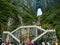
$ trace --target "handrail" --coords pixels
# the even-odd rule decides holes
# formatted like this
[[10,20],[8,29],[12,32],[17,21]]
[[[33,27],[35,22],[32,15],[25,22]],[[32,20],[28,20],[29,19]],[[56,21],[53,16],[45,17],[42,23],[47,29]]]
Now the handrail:
[[37,37],[32,40],[31,42],[33,42],[40,38],[48,32],[55,32],[55,30],[47,30],[41,34]]
[[19,44],[20,42],[20,40],[19,40],[12,34],[8,31],[4,31],[3,33],[6,33],[13,37],[16,41],[18,41]]
[[32,40],[31,42],[33,42],[40,38],[48,32],[55,32],[55,30],[54,29],[50,30],[44,30],[43,27],[42,29],[40,25],[40,27],[35,25],[33,26],[21,26],[16,29],[10,33],[11,32],[5,31],[2,33],[6,33],[13,37],[14,39],[20,43],[20,39],[19,41],[18,38],[17,38],[12,34],[17,31],[21,28],[29,28],[34,27],[43,31],[44,31],[44,32]]
[[44,32],[37,37],[32,40],[31,42],[33,42],[40,38],[49,31],[46,31]]
[[38,27],[40,26],[34,26],[36,25],[32,26],[21,26],[16,29],[10,33],[13,33],[20,29],[21,28],[28,28],[35,27],[43,31],[44,31],[46,30],[40,27],[42,26]]

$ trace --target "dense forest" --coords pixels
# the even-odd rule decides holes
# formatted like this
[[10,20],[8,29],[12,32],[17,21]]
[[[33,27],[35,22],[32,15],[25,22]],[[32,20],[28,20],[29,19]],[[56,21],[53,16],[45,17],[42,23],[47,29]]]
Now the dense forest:
[[56,6],[51,10],[49,10],[41,16],[41,23],[43,28],[46,29],[55,29],[56,30],[56,34],[58,38],[59,42],[60,40],[60,5],[59,7],[60,3],[58,3],[54,5]]
[[[6,30],[12,31],[12,30],[16,29],[18,26],[22,25],[20,20],[22,20],[23,21],[23,25],[33,25],[33,22],[36,22],[37,21],[37,16],[32,13],[32,12],[30,12],[32,10],[28,11],[29,9],[27,8],[28,10],[26,10],[26,6],[25,6],[25,9],[27,12],[24,13],[24,12],[21,11],[21,10],[18,9],[16,6],[6,0],[0,0],[0,34],[2,34],[2,32]],[[60,41],[60,1],[58,1],[56,4],[54,3],[55,5],[54,5],[54,8],[50,9],[51,7],[50,7],[49,8],[47,7],[45,8],[46,12],[43,13],[43,15],[41,16],[41,21],[40,21],[41,22],[41,25],[44,29],[55,29],[56,30],[56,35],[57,35],[58,39]],[[10,30],[8,26],[8,23],[9,23],[9,19],[11,19],[11,25],[10,25]],[[19,18],[22,17],[22,19]],[[24,8],[24,6],[23,7]],[[56,0],[55,1],[56,1]],[[29,13],[28,12],[29,12]]]
[[[23,22],[23,25],[32,25],[34,21],[35,22],[36,21],[36,16],[29,13],[26,13],[26,12],[25,13],[18,9],[16,6],[6,0],[0,0],[0,34],[3,30],[10,30],[10,31],[16,29],[19,26],[22,25],[21,22]],[[11,24],[10,24],[10,27],[9,27],[10,29],[8,29],[8,24],[10,19],[12,21],[10,22]],[[19,20],[22,20],[22,21]],[[21,19],[22,18],[22,19]]]

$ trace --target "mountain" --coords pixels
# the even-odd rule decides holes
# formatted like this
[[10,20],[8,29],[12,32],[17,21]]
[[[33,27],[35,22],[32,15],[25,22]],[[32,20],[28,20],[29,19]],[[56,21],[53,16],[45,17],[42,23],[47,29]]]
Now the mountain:
[[[2,31],[7,30],[11,31],[15,29],[21,25],[22,25],[21,22],[23,22],[24,25],[32,25],[34,21],[35,22],[36,21],[36,16],[27,12],[23,12],[17,8],[16,6],[6,0],[0,0],[0,34]],[[23,18],[21,19],[21,18]],[[23,5],[22,5],[23,6]],[[23,19],[23,20],[22,19]],[[22,21],[21,20],[22,20]]]
[[40,7],[41,8],[43,12],[48,12],[46,11],[51,10],[55,8],[56,4],[60,3],[60,0],[37,0],[37,5],[36,3],[38,9]]
[[54,9],[55,5],[60,2],[60,0],[22,0],[24,1],[20,0],[8,0],[8,2],[9,2],[16,6],[20,11],[24,12],[28,12],[30,14],[36,15],[38,7],[39,8],[41,8],[43,12],[48,12],[46,11]]
[[[41,24],[44,29],[55,29],[56,30],[56,34],[59,42],[60,44],[60,1],[58,1],[54,0],[56,1],[55,6],[56,7],[52,8],[50,7],[48,11],[44,13],[41,17]],[[51,8],[51,9],[50,10],[50,8]]]

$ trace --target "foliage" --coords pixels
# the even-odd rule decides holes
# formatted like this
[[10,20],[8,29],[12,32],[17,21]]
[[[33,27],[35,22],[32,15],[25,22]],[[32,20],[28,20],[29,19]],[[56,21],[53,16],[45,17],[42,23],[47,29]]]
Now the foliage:
[[[35,6],[31,6],[33,5],[31,1],[33,0],[29,1],[31,0],[22,0],[24,1],[20,0],[13,0],[9,1],[11,0],[7,0],[14,5],[20,10],[23,9],[22,10],[23,12],[27,12],[32,15],[33,15],[37,14],[35,12]],[[20,8],[21,8],[21,9],[20,9]]]
[[[33,3],[29,1],[31,0],[24,0],[26,1],[22,0],[24,1],[20,0],[8,0],[8,1],[18,8],[22,13],[22,15],[20,14],[23,19],[24,23],[24,25],[32,25],[34,21],[35,23],[36,21],[36,17],[35,12],[34,9],[35,11],[35,6],[32,6],[31,3]],[[28,5],[27,6],[27,4],[28,4]]]
[[43,23],[42,28],[47,29],[52,29],[52,25],[50,24],[44,24]]
[[[42,28],[44,25],[44,29],[45,28],[51,29],[52,28],[56,29],[57,36],[60,41],[60,5],[59,7],[60,3],[57,3],[54,9],[50,10],[46,13],[42,15],[41,20]],[[48,26],[49,27],[47,27],[47,26]]]
[[57,36],[60,42],[60,25],[56,25],[55,27],[57,34]]
[[[10,28],[12,29],[8,29],[9,30],[11,31],[15,29],[16,28],[21,25],[19,21],[20,19],[19,20],[18,15],[22,17],[23,19],[24,25],[27,25],[32,24],[33,21],[35,21],[36,17],[35,15],[32,15],[27,12],[22,12],[21,10],[17,10],[19,9],[14,5],[11,3],[7,1],[9,0],[0,0],[0,24],[1,28],[0,29],[0,34],[2,29],[4,30],[7,30],[7,28],[9,27],[7,25],[9,17],[10,18],[12,18],[14,23],[12,24]],[[3,29],[3,28],[4,28],[5,29]]]

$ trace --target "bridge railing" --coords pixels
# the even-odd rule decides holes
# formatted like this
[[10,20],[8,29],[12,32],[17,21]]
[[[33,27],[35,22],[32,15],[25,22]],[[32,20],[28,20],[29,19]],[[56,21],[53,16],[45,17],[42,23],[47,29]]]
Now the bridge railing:
[[[24,32],[28,32],[29,33],[30,29],[32,31],[32,33],[34,33],[33,35],[35,35],[35,37],[30,41],[33,42],[37,40],[49,32],[55,32],[55,30],[53,29],[52,30],[45,30],[45,29],[41,28],[41,26],[36,26],[34,25],[34,26],[21,26],[11,32],[5,31],[3,32],[4,34],[8,34],[13,37],[12,38],[14,38],[17,42],[20,43],[20,38],[21,38],[20,33],[22,33],[23,30],[23,34]],[[43,32],[38,34],[39,31],[41,32],[42,31]],[[29,34],[28,34],[29,37]],[[38,30],[40,30],[38,31]],[[23,35],[22,36],[23,36]]]
[[[17,39],[16,37],[11,33],[9,31],[4,31],[3,33],[6,34],[10,35],[12,38],[15,39],[17,42],[20,43],[20,40]],[[9,39],[6,39],[9,40]],[[7,37],[8,38],[8,37]]]
[[33,42],[37,40],[47,33],[48,32],[55,32],[55,30],[47,30],[45,31],[41,34],[32,40],[31,42]]

